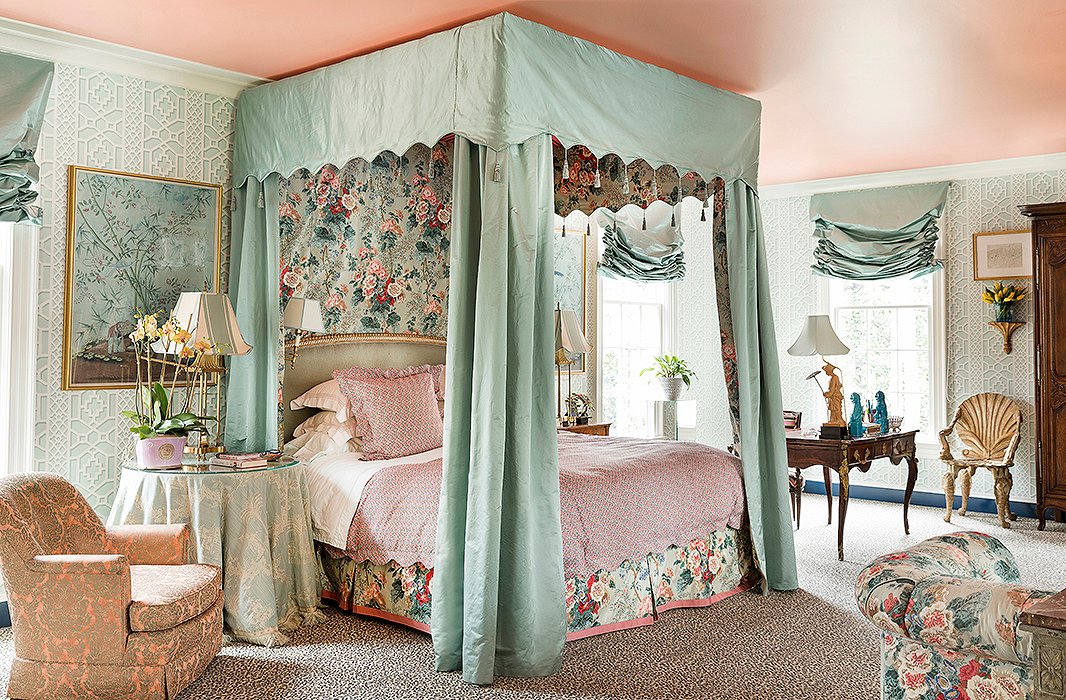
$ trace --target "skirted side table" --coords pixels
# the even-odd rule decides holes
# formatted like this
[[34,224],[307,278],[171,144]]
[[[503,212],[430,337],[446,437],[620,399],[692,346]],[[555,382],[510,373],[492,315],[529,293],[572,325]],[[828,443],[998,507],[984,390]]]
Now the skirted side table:
[[286,632],[318,622],[324,617],[318,606],[320,598],[316,559],[312,539],[308,490],[302,467],[296,460],[260,468],[237,470],[213,467],[205,471],[175,470],[143,470],[132,464],[124,466],[116,499],[108,520],[108,525],[189,523],[196,562],[215,564],[222,568],[224,597],[224,623],[233,638],[269,647],[287,643]]

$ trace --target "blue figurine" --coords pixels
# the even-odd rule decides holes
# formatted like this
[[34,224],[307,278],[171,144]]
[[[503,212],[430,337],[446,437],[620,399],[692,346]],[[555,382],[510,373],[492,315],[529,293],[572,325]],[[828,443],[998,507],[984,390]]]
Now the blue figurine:
[[874,421],[880,425],[881,433],[886,435],[889,431],[888,412],[886,402],[886,398],[883,391],[877,391],[875,395],[876,403],[876,407],[874,411]]
[[851,395],[853,406],[849,424],[849,433],[852,438],[859,438],[864,436],[866,431],[863,422],[863,410],[861,396],[856,392]]

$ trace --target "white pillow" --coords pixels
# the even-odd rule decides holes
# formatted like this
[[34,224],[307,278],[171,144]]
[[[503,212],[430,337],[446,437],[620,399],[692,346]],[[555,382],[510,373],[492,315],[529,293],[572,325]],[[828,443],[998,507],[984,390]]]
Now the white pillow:
[[343,435],[345,441],[359,437],[355,418],[351,417],[344,421],[339,420],[337,412],[329,410],[323,410],[315,414],[297,426],[294,431],[294,438],[309,432],[324,432],[333,438]]
[[349,452],[359,452],[358,443],[352,440],[344,440],[340,437],[332,438],[327,433],[319,431],[310,431],[287,442],[285,446],[285,453],[305,462],[320,455],[335,454]]
[[337,420],[342,423],[346,421],[351,417],[349,399],[342,393],[336,380],[332,379],[319,384],[305,392],[290,402],[290,409],[313,408],[335,412]]

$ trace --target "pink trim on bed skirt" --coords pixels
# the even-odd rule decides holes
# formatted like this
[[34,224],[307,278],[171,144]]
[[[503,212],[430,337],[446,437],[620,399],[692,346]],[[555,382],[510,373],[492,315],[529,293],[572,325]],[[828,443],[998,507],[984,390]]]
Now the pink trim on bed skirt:
[[364,606],[352,606],[347,604],[331,591],[321,590],[321,598],[336,604],[339,608],[347,612],[380,619],[408,627],[429,634],[431,630],[429,625],[392,613],[378,609]]
[[[750,589],[761,580],[760,576],[743,580],[736,588],[706,598],[689,600],[674,600],[657,607],[655,615],[593,627],[575,632],[567,633],[566,638],[568,642],[622,630],[652,625],[656,622],[659,613],[676,608],[688,608],[707,607],[726,598]],[[378,609],[364,606],[349,606],[331,591],[322,590],[321,597],[338,605],[342,610],[395,623],[429,634],[431,631],[429,626],[406,617]]]
[[566,641],[572,641],[626,629],[648,626],[657,622],[659,613],[676,608],[688,608],[707,607],[726,598],[748,590],[761,581],[761,577],[755,577],[743,580],[736,588],[717,594],[708,598],[685,600],[675,600],[656,607],[656,613],[651,616],[602,625],[566,634]]

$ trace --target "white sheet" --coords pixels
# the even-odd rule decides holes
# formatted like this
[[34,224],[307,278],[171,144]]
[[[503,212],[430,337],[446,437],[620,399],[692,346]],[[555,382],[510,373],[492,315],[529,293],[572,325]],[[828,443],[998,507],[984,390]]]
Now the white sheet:
[[342,550],[346,548],[349,529],[357,510],[364,489],[371,478],[383,468],[405,464],[417,464],[442,458],[442,447],[425,452],[389,460],[360,460],[361,453],[338,453],[318,455],[305,463],[310,500],[313,534],[315,539]]

